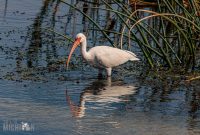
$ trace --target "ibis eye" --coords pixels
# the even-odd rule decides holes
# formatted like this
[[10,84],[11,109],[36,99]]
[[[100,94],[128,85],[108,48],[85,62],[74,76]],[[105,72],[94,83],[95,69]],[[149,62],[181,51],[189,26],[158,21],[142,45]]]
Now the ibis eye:
[[82,37],[76,37],[75,41],[76,40],[79,40],[80,42],[81,38]]

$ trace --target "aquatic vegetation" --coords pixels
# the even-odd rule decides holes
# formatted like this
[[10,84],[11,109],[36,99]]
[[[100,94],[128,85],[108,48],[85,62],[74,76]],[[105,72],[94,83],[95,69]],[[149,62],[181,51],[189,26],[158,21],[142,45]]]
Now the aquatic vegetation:
[[[200,18],[199,20],[200,12],[200,4],[198,0],[174,0],[140,1],[142,0],[136,1],[132,0],[128,1],[120,1],[116,0],[110,1],[102,0],[95,2],[91,2],[90,8],[93,8],[104,11],[111,14],[112,13],[114,17],[110,17],[111,20],[108,20],[108,25],[105,27],[101,27],[98,23],[93,17],[88,15],[87,10],[88,6],[86,6],[81,9],[74,4],[68,2],[64,0],[61,0],[62,3],[69,6],[80,13],[85,17],[96,27],[90,30],[100,31],[102,34],[113,46],[125,49],[129,49],[134,48],[134,46],[138,45],[143,55],[146,62],[149,63],[150,67],[162,67],[170,69],[180,68],[185,71],[190,69],[194,69],[199,66],[198,60],[199,58],[198,54],[198,50],[200,42]],[[115,42],[110,38],[112,33],[118,40]],[[82,2],[83,6],[86,3]]]

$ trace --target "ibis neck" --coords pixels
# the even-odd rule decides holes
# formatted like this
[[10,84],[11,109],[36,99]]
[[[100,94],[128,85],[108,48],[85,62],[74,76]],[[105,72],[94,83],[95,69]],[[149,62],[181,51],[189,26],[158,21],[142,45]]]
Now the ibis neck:
[[89,55],[86,49],[87,49],[87,44],[86,40],[82,42],[81,45],[81,52],[84,59],[87,60],[89,59]]

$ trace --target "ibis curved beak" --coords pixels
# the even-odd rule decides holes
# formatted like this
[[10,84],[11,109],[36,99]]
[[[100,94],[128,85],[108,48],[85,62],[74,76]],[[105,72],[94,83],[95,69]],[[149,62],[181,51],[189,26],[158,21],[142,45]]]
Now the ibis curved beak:
[[78,46],[80,44],[81,38],[77,38],[74,43],[71,50],[66,63],[67,67],[68,70],[69,63],[72,55],[74,51]]

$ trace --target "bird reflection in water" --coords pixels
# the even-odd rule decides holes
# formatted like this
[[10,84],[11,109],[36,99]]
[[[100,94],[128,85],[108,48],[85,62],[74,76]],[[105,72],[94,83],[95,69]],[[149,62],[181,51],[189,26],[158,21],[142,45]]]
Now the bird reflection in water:
[[89,87],[85,88],[80,95],[80,100],[78,104],[75,104],[70,96],[68,92],[68,90],[66,90],[66,100],[71,112],[74,117],[79,118],[84,117],[86,114],[86,110],[93,107],[87,107],[86,103],[93,103],[89,105],[91,106],[96,104],[100,104],[102,107],[111,106],[113,102],[114,103],[122,103],[130,100],[126,99],[131,95],[135,93],[137,87],[133,85],[128,85],[121,81],[112,82],[110,77],[106,80],[99,80],[99,79],[93,82],[92,83]]

